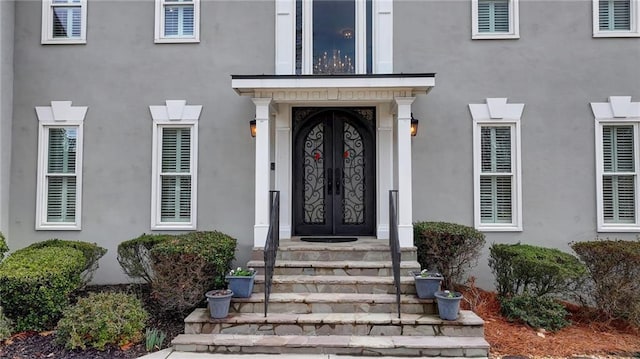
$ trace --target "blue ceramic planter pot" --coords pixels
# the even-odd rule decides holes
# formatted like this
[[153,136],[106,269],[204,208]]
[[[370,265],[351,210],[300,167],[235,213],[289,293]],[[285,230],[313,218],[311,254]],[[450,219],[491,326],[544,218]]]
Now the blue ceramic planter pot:
[[435,293],[440,290],[440,286],[443,279],[442,277],[424,277],[420,276],[420,273],[412,272],[415,282],[416,291],[418,298],[425,299],[435,299]]
[[439,291],[435,293],[437,301],[439,315],[441,319],[446,320],[455,320],[458,318],[460,306],[460,302],[463,298],[460,292],[453,292],[455,296],[453,297],[449,297],[448,294],[443,291]]
[[228,316],[231,299],[233,295],[233,291],[228,291],[212,290],[205,294],[207,298],[211,318],[218,319],[224,318]]
[[252,276],[227,276],[225,277],[228,282],[228,288],[234,293],[233,297],[240,298],[246,298],[250,297],[253,291],[254,281],[256,273],[255,271]]

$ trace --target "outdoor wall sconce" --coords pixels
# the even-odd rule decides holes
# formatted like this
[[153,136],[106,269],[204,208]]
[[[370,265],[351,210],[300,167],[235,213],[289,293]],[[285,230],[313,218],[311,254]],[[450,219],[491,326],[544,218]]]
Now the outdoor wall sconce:
[[415,137],[417,134],[418,130],[419,120],[414,118],[412,112],[411,116],[410,131],[412,137]]
[[256,120],[254,119],[249,121],[250,123],[250,129],[251,137],[253,137],[255,138],[257,133],[256,122]]

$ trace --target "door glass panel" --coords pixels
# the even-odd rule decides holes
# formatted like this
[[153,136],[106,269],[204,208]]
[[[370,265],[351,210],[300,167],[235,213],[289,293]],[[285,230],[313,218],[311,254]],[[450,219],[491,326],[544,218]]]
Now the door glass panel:
[[303,143],[304,151],[303,164],[302,168],[304,180],[303,182],[304,200],[303,206],[304,210],[304,224],[325,224],[326,219],[325,214],[326,203],[324,190],[325,178],[324,132],[325,128],[324,124],[320,123],[313,128],[307,135]]
[[355,73],[355,46],[356,40],[355,29],[355,0],[322,0],[313,2],[313,74]]
[[342,162],[343,168],[342,181],[343,187],[342,210],[343,224],[360,224],[364,223],[365,215],[365,207],[364,203],[365,193],[365,150],[363,140],[359,132],[352,126],[348,123],[344,121],[343,140],[343,145]]

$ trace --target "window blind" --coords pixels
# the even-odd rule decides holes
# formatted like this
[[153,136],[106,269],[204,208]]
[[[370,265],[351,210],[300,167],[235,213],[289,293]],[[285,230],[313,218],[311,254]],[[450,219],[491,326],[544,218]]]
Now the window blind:
[[171,37],[176,37],[193,36],[194,32],[194,5],[192,0],[181,0],[177,1],[169,1],[164,4],[164,36]]
[[503,126],[483,126],[481,129],[481,163],[480,186],[480,214],[482,223],[512,223],[513,219],[513,205],[512,194],[513,188],[512,155],[511,127]]
[[636,184],[634,141],[634,126],[603,126],[602,138],[603,158],[603,175],[602,182],[604,223],[636,223],[635,192]]
[[510,32],[510,27],[509,0],[478,0],[478,31],[482,33],[506,32],[506,33]]
[[599,26],[600,30],[617,31],[631,30],[631,0],[599,0]]
[[52,222],[74,222],[76,209],[76,178],[77,128],[50,128],[48,131],[48,144],[47,149],[48,153],[47,176],[47,221]]
[[191,128],[163,128],[162,133],[161,166],[162,170],[161,174],[160,213],[162,222],[188,222],[191,218]]

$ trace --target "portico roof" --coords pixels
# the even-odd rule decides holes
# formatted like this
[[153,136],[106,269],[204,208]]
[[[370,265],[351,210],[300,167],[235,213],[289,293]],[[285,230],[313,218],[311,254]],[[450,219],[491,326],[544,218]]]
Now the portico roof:
[[435,73],[412,73],[402,74],[360,74],[312,75],[232,75],[232,88],[240,95],[256,97],[270,97],[279,102],[338,100],[380,100],[385,98],[389,99],[399,96],[412,96],[428,93],[435,84]]

